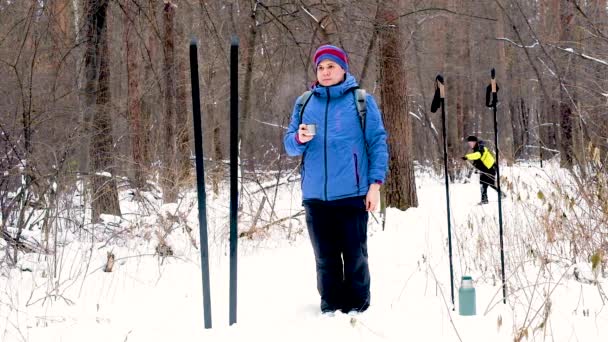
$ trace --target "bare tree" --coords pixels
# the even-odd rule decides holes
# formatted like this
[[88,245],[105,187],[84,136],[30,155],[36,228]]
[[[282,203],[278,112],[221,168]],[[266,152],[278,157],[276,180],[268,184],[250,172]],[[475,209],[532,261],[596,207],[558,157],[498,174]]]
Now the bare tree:
[[97,221],[102,213],[121,216],[116,183],[114,176],[114,147],[110,112],[112,109],[111,104],[109,59],[110,57],[108,39],[107,10],[108,0],[92,0],[89,4],[88,10],[96,13],[88,18],[96,18],[90,25],[95,25],[97,37],[94,41],[98,44],[95,49],[99,63],[97,81],[96,101],[94,114],[92,122],[92,139],[90,153],[92,172],[92,221]]
[[191,139],[190,134],[192,130],[192,122],[188,104],[188,85],[189,83],[187,42],[183,26],[185,25],[181,20],[176,26],[176,33],[178,44],[176,60],[176,78],[178,81],[176,88],[176,119],[177,135],[176,139],[177,147],[177,158],[178,180],[179,184],[184,185],[189,176],[192,168],[190,160],[191,152]]
[[[574,56],[569,54],[560,58],[560,102],[559,109],[561,134],[560,145],[560,162],[562,167],[571,167],[573,159],[573,150],[572,124],[573,110],[572,108],[576,101],[575,94],[575,64],[573,60]],[[559,38],[564,48],[570,48],[574,47],[575,38],[574,35],[575,25],[574,6],[570,1],[562,0],[560,4],[560,12],[559,10],[560,23]]]
[[127,98],[127,116],[129,120],[131,135],[131,152],[134,165],[134,182],[137,188],[143,188],[145,182],[143,169],[144,163],[144,131],[142,123],[142,106],[140,86],[141,77],[140,79],[139,56],[139,41],[134,33],[136,29],[136,24],[135,20],[137,11],[136,4],[128,0],[124,14],[125,28],[125,43],[127,71],[127,81],[128,85]]
[[163,185],[163,200],[166,202],[175,202],[177,198],[176,149],[175,124],[176,126],[175,111],[176,84],[175,77],[175,36],[174,29],[175,5],[170,1],[166,1],[164,5],[163,14],[164,35],[163,40],[164,64],[163,62],[164,84],[164,108],[165,112],[162,123],[163,127],[163,140],[161,181]]
[[377,22],[379,47],[380,81],[382,104],[382,110],[388,135],[388,143],[390,147],[389,170],[386,185],[386,197],[387,205],[405,210],[410,207],[418,207],[411,147],[411,132],[410,116],[408,111],[406,74],[404,69],[405,61],[403,47],[403,36],[401,27],[394,9],[400,7],[398,0],[378,2]]

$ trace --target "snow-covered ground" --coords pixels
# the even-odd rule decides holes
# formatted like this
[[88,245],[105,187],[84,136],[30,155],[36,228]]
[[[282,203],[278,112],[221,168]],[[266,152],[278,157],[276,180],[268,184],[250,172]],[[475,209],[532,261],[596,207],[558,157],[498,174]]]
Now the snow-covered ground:
[[[204,330],[197,212],[194,192],[188,192],[179,204],[160,206],[150,196],[151,210],[144,211],[126,192],[122,193],[123,220],[105,216],[106,225],[91,228],[97,239],[92,244],[90,234],[59,233],[68,241],[59,248],[57,258],[36,254],[20,255],[18,268],[2,266],[0,276],[0,342],[23,341],[240,341],[502,341],[525,340],[550,341],[608,341],[608,315],[602,299],[606,279],[599,275],[598,285],[574,279],[574,265],[560,261],[561,245],[551,246],[531,216],[544,210],[539,188],[547,189],[546,171],[530,165],[504,169],[510,196],[504,201],[506,275],[509,286],[507,304],[502,304],[502,294],[496,193],[489,189],[490,205],[477,206],[480,195],[477,175],[468,183],[451,184],[453,257],[456,303],[456,309],[451,305],[445,193],[442,179],[423,172],[417,174],[419,207],[404,211],[388,209],[385,231],[371,217],[369,231],[369,257],[372,280],[372,305],[368,311],[354,318],[341,314],[329,318],[320,316],[313,255],[301,215],[240,240],[238,272],[238,324],[228,327],[228,207],[227,188],[218,197],[208,194],[211,283],[213,329]],[[468,317],[458,316],[458,289],[460,276],[473,275],[477,294],[477,316]],[[293,215],[301,210],[299,182],[280,187],[274,220]],[[584,279],[595,279],[589,263],[579,262],[575,270]],[[174,254],[162,259],[155,251],[162,238]],[[113,272],[104,272],[108,251],[116,256]],[[243,212],[255,213],[259,203],[246,203]],[[249,230],[250,216],[245,214],[240,230]],[[49,279],[56,263],[58,276]],[[262,216],[268,219],[269,213],[265,208]],[[254,191],[259,187],[251,185],[247,190]]]

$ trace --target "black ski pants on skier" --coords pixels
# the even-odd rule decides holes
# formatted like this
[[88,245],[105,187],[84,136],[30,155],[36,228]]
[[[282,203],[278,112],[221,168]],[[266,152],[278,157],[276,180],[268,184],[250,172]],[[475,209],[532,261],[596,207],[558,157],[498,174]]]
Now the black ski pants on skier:
[[331,201],[309,200],[304,201],[308,231],[316,259],[317,287],[321,297],[321,312],[340,310],[347,312],[351,310],[364,311],[369,307],[370,299],[370,276],[368,264],[367,241],[367,230],[368,214],[365,208],[365,197],[354,197]]
[[492,167],[491,169],[481,170],[480,171],[481,199],[482,203],[488,203],[488,197],[487,192],[488,186],[494,188],[498,193],[498,189],[496,185],[496,168]]

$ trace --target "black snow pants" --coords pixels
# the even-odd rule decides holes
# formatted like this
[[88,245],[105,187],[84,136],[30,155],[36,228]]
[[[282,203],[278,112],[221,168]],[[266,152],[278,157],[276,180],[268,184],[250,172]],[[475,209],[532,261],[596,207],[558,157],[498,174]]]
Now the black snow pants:
[[481,203],[488,203],[488,196],[487,194],[488,186],[491,187],[498,192],[498,189],[496,185],[496,168],[492,166],[492,168],[484,170],[480,170],[480,175],[481,197]]
[[308,231],[316,259],[317,287],[321,297],[321,312],[340,310],[344,312],[355,310],[362,312],[367,309],[370,303],[370,276],[368,264],[367,241],[367,231],[368,213],[365,209],[365,197],[354,197],[331,201],[309,200],[304,201]]

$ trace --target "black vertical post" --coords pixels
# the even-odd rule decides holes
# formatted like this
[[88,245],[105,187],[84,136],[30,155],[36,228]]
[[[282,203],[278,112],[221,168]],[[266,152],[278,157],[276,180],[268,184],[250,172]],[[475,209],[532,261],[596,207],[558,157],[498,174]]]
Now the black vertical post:
[[498,100],[497,97],[498,88],[495,76],[495,69],[491,69],[491,82],[490,86],[492,95],[491,106],[493,110],[494,120],[495,146],[496,163],[498,196],[499,225],[500,244],[501,260],[501,271],[503,287],[503,303],[506,303],[506,293],[505,270],[504,259],[503,228],[502,205],[502,194],[500,182],[499,152],[498,141],[497,107]]
[[230,60],[230,263],[229,304],[229,325],[237,323],[237,228],[238,190],[238,91],[238,54],[239,42],[237,37],[233,36],[231,41]]
[[201,123],[200,96],[198,66],[197,43],[193,38],[190,44],[190,59],[193,113],[193,117],[195,148],[197,184],[199,223],[201,264],[203,291],[204,317],[204,327],[209,330],[212,326],[210,292],[209,258],[208,253],[208,241],[207,226],[206,203],[205,180],[203,156],[203,143]]
[[450,277],[450,289],[452,305],[455,311],[454,286],[453,266],[452,255],[451,222],[451,208],[450,203],[449,188],[447,142],[446,115],[445,108],[445,89],[443,77],[437,74],[435,88],[436,86],[435,94],[431,108],[432,113],[436,111],[438,105],[441,105],[442,121],[443,149],[444,155],[443,154],[444,164],[445,186],[447,212],[448,234]]

